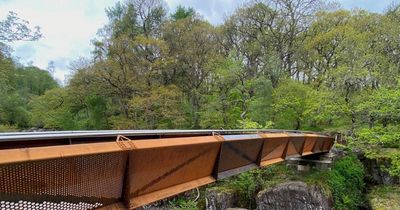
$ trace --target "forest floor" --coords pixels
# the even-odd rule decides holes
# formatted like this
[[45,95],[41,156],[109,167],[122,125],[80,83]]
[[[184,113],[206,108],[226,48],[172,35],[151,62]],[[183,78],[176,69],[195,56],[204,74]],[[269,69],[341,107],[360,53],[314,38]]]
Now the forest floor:
[[397,186],[375,186],[370,189],[368,195],[368,199],[373,210],[400,210],[400,185],[395,185]]

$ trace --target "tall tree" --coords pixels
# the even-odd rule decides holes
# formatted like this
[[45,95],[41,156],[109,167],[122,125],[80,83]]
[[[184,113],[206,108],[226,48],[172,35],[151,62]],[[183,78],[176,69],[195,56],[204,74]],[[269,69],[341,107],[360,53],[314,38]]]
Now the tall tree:
[[13,41],[22,40],[32,41],[41,38],[42,35],[40,31],[40,27],[36,26],[35,25],[34,29],[29,28],[29,22],[18,17],[17,13],[13,12],[9,12],[9,13],[6,19],[2,21],[0,21],[0,41],[13,42]]
[[169,22],[165,26],[163,32],[163,38],[167,44],[169,49],[168,56],[173,58],[172,63],[164,74],[164,81],[167,83],[172,82],[182,89],[190,104],[191,127],[195,128],[199,128],[200,124],[200,119],[199,115],[201,104],[201,95],[205,93],[206,89],[203,88],[208,85],[207,84],[211,72],[214,70],[216,62],[219,58],[217,37],[216,30],[210,24],[195,17],[192,17]]

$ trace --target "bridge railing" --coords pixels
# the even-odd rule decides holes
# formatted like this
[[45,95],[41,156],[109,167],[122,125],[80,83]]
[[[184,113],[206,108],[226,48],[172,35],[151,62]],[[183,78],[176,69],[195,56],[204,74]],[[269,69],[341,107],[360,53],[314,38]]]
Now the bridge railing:
[[58,209],[91,209],[105,206],[116,203],[123,203],[127,207],[132,209],[196,188],[239,173],[279,162],[290,156],[302,156],[320,153],[328,152],[334,143],[334,139],[326,135],[282,132],[283,133],[261,133],[230,135],[216,135],[138,140],[130,140],[126,138],[120,138],[114,142],[81,144],[57,146],[13,149],[0,150],[0,205],[11,209],[16,206],[27,205],[33,208],[57,206]]

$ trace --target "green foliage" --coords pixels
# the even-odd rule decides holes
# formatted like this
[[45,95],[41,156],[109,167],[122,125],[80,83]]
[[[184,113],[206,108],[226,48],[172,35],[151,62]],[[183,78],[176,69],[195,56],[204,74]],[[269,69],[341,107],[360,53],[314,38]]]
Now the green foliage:
[[74,119],[73,114],[69,108],[69,103],[71,103],[71,99],[65,89],[57,88],[59,89],[48,90],[44,95],[35,97],[29,104],[32,111],[32,115],[31,122],[33,126],[46,128],[51,129],[69,130],[77,128],[77,123]]
[[351,143],[354,143],[354,146],[365,147],[375,146],[379,146],[385,148],[400,148],[400,129],[398,126],[392,125],[386,127],[380,126],[382,125],[378,125],[371,128],[362,128],[357,131],[357,138]]
[[260,186],[257,185],[260,184],[256,182],[257,178],[255,178],[259,175],[257,172],[251,171],[252,172],[243,173],[239,175],[236,179],[232,180],[232,183],[230,184],[233,189],[237,191],[239,199],[239,203],[243,206],[247,206],[251,207],[253,201],[257,191],[256,191]]
[[389,170],[389,174],[394,177],[399,177],[400,175],[400,151],[395,152],[389,153],[389,157],[391,166],[390,166]]
[[309,86],[291,80],[287,80],[281,83],[278,87],[274,89],[273,96],[274,103],[273,104],[273,109],[275,114],[274,118],[276,123],[277,128],[290,129],[298,130],[307,126],[312,126],[312,121],[315,115],[319,113],[314,109],[317,102],[318,104],[319,93],[313,89]]
[[284,82],[274,90],[273,96],[274,100],[274,104],[273,106],[278,128],[297,129],[296,130],[300,129],[305,119],[305,113],[309,103],[311,103],[314,97],[310,97],[313,91],[311,88],[304,85],[294,81],[288,80]]
[[371,147],[367,147],[363,146],[363,149],[367,158],[376,160],[376,161],[383,171],[384,171],[388,172],[391,176],[395,177],[399,177],[400,171],[400,149],[398,148],[381,148],[378,146]]
[[184,120],[183,113],[179,110],[181,110],[182,104],[180,99],[182,94],[179,88],[173,85],[170,86],[154,88],[153,90],[150,90],[148,96],[141,96],[133,97],[130,101],[130,110],[133,116],[136,123],[136,128],[140,128],[163,129],[181,127],[184,123],[183,118]]
[[109,117],[109,119],[110,125],[112,129],[120,130],[129,129],[134,129],[136,126],[135,122],[131,119],[128,118],[123,115],[115,115],[117,116],[113,116]]
[[400,205],[400,186],[375,186],[369,191],[368,195],[368,199],[370,204],[373,209],[382,210],[397,210]]
[[357,105],[357,110],[360,115],[368,116],[365,120],[368,120],[370,125],[373,125],[377,123],[381,124],[386,127],[389,123],[398,123],[400,120],[400,116],[396,113],[399,113],[400,109],[400,89],[397,87],[391,89],[385,88],[381,88],[376,90],[370,91],[366,91],[362,97],[364,101]]
[[264,127],[256,122],[252,121],[248,119],[243,119],[245,120],[240,120],[239,119],[238,124],[242,126],[239,126],[244,129],[260,129]]
[[231,128],[236,128],[237,126],[236,122],[241,118],[242,111],[240,107],[242,96],[238,82],[237,72],[241,71],[241,65],[230,59],[218,61],[215,71],[212,76],[216,78],[211,87],[211,94],[204,96],[203,95],[204,105],[200,112],[200,125],[204,128],[222,128],[226,129]]
[[25,100],[18,93],[14,92],[2,98],[0,102],[0,108],[2,111],[0,114],[0,123],[1,121],[20,127],[27,127],[30,118],[29,113],[26,108]]
[[273,183],[276,184],[276,178],[280,175],[284,175],[283,171],[286,171],[286,167],[282,165],[277,166],[275,165],[270,168],[263,169],[257,170],[252,170],[238,175],[223,181],[222,185],[227,188],[233,190],[237,193],[238,201],[238,206],[249,208],[251,209],[255,207],[255,198],[257,193],[264,187],[268,185],[272,185],[271,182],[275,182]]
[[195,13],[194,9],[190,7],[186,8],[184,6],[180,5],[179,4],[175,11],[175,13],[171,14],[171,18],[176,21],[177,20],[183,19],[186,18],[191,17],[196,14]]
[[48,90],[58,87],[57,83],[51,76],[48,72],[35,67],[25,67],[27,68],[17,69],[14,77],[15,83],[15,87],[21,95],[25,97],[29,97],[33,95],[43,95],[47,89]]
[[298,174],[292,169],[283,164],[274,165],[261,169],[254,170],[243,173],[223,181],[220,185],[221,188],[232,189],[236,192],[239,199],[238,206],[246,208],[254,208],[256,194],[261,190],[270,189],[278,184],[289,181],[302,181],[310,185],[320,186],[327,197],[333,197],[335,209],[355,209],[365,201],[363,194],[365,186],[364,179],[364,170],[362,165],[356,157],[351,155],[341,159],[336,162],[330,171],[312,171],[306,174]]
[[14,132],[18,131],[18,128],[15,126],[10,125],[6,124],[0,124],[0,132]]
[[87,116],[88,114],[87,121],[87,125],[83,126],[83,128],[94,129],[104,129],[108,128],[107,115],[107,107],[106,100],[99,96],[93,95],[86,97],[87,109],[88,111]]
[[171,209],[178,210],[198,210],[197,202],[192,200],[180,199],[178,199],[178,200],[171,204],[169,205],[172,205]]
[[360,205],[364,203],[363,195],[363,191],[365,186],[364,181],[364,170],[362,165],[359,161],[355,156],[348,156],[336,162],[332,169],[327,178],[334,200],[334,205],[335,209],[358,209],[359,204]]
[[13,41],[24,40],[30,40],[30,41],[39,39],[42,36],[40,32],[40,28],[38,26],[34,27],[34,29],[29,28],[29,22],[18,17],[17,13],[13,12],[9,12],[6,19],[2,21],[0,21],[0,41],[13,42]]
[[272,120],[272,114],[271,110],[272,106],[272,92],[273,90],[271,81],[264,77],[260,77],[255,79],[250,80],[247,85],[247,89],[253,92],[251,97],[249,97],[248,104],[248,113],[246,116],[253,121],[257,122],[259,124],[264,125],[261,127],[269,128],[267,127],[271,125],[266,125],[265,122]]
[[275,164],[277,165],[272,165],[265,168],[248,171],[222,181],[220,185],[222,189],[234,190],[237,195],[239,199],[237,205],[245,208],[254,209],[256,204],[255,199],[258,192],[263,189],[269,189],[280,183],[296,179],[299,179],[293,170],[283,164]]
[[12,60],[6,57],[0,53],[0,124],[5,124],[12,127],[25,128],[30,126],[31,113],[27,104],[33,97],[44,94],[45,91],[59,86],[58,85],[48,72],[35,67],[17,68]]

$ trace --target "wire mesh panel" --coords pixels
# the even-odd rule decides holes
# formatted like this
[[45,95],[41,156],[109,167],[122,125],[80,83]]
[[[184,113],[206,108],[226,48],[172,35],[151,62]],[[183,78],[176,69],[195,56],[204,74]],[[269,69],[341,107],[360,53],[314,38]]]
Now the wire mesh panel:
[[221,137],[225,140],[222,145],[218,163],[218,171],[217,178],[219,179],[234,175],[254,168],[257,168],[258,166],[260,154],[262,148],[263,140],[261,136],[257,134],[250,134],[246,135],[225,135]]
[[[110,150],[97,151],[99,154],[94,151],[80,156],[71,156],[63,157],[63,151],[67,154],[73,151],[67,146],[59,147],[42,149],[42,157],[35,153],[38,148],[31,150],[14,150],[16,156],[21,157],[19,153],[23,152],[28,156],[27,161],[21,161],[14,163],[6,163],[0,164],[0,200],[6,208],[13,209],[22,205],[26,209],[34,208],[53,209],[89,209],[115,202],[121,199],[124,179],[124,171],[127,159],[127,152],[119,151],[110,152]],[[48,156],[54,152],[58,153],[57,157],[50,159],[41,159]],[[47,153],[47,149],[52,149],[52,152]],[[29,153],[34,156],[29,158]],[[1,151],[0,154],[5,152],[6,151]]]
[[125,190],[125,197],[130,208],[134,208],[195,188],[215,181],[212,175],[217,156],[220,149],[221,141],[213,136],[208,136],[204,137],[195,137],[179,138],[156,140],[142,140],[132,141],[134,147],[129,156],[129,165],[127,171],[127,184]]
[[283,161],[285,157],[285,152],[289,139],[289,138],[288,134],[282,133],[264,133],[260,135],[264,138],[263,150],[262,148],[260,166],[266,166],[275,163]]

